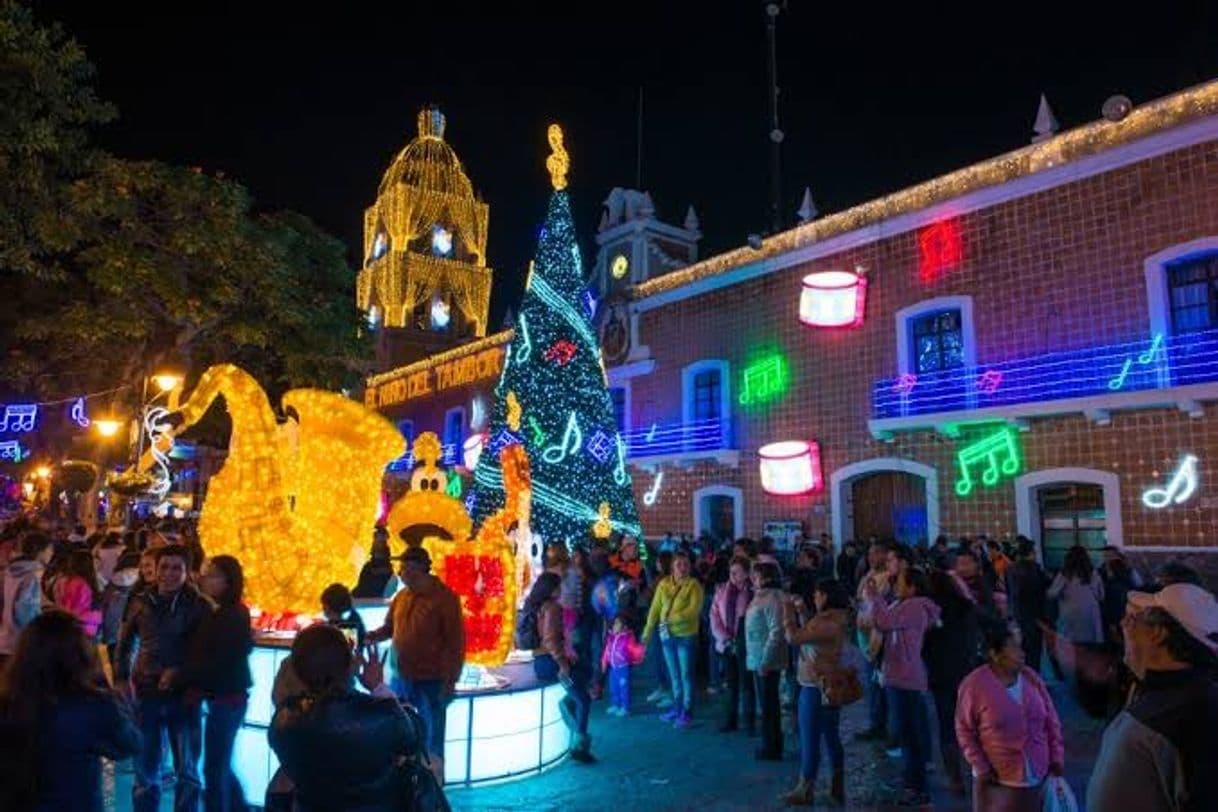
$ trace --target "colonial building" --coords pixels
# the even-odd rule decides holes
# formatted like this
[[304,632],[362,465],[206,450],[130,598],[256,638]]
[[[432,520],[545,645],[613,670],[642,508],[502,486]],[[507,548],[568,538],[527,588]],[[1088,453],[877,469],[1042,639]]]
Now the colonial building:
[[[691,215],[680,228],[657,222],[650,199],[622,192],[602,223],[595,277],[608,374],[630,455],[643,526],[650,537],[671,531],[721,536],[758,535],[771,523],[793,523],[809,533],[829,532],[837,542],[876,534],[918,542],[940,534],[1029,535],[1052,564],[1071,543],[1120,545],[1142,560],[1218,551],[1218,159],[1218,83],[1210,83],[1035,142],[1029,146],[698,262],[698,223]],[[437,386],[442,366],[504,346],[506,333],[370,380],[370,402],[380,404],[387,385],[419,392],[389,412],[422,428],[447,428],[450,416],[488,396],[495,377],[475,361],[455,385]],[[418,389],[395,382],[412,374]]]

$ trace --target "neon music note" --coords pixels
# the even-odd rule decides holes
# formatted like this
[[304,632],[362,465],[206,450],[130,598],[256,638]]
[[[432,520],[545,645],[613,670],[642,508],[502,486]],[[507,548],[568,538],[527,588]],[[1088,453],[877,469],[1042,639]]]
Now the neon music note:
[[649,444],[654,441],[655,435],[658,427],[658,423],[653,423],[650,428],[646,436],[646,440]]
[[575,412],[571,412],[561,441],[546,448],[542,455],[543,460],[552,464],[560,463],[569,455],[579,451],[583,443],[583,438]]
[[656,474],[656,477],[650,489],[644,494],[643,501],[645,505],[649,507],[655,504],[663,479],[663,472],[661,471]]
[[614,480],[617,485],[626,485],[629,481],[626,472],[624,458],[625,454],[624,445],[619,434],[615,438],[617,450],[617,465],[614,472]]
[[1143,365],[1147,365],[1152,363],[1158,353],[1162,350],[1163,338],[1163,334],[1159,333],[1154,336],[1151,346],[1138,357],[1138,362]]
[[1197,487],[1198,482],[1197,467],[1198,459],[1195,455],[1187,454],[1180,462],[1172,478],[1165,488],[1156,487],[1145,490],[1142,495],[1142,501],[1148,508],[1159,509],[1166,507],[1170,504],[1181,504],[1191,498]]
[[893,385],[892,390],[904,397],[908,396],[916,386],[918,381],[917,375],[912,373],[904,373],[898,377],[897,381]]
[[1001,385],[1003,378],[1003,373],[998,370],[988,370],[979,377],[977,384],[977,388],[985,394],[992,395]]
[[0,443],[0,458],[5,459],[9,459],[15,462],[19,462],[24,458],[23,449],[18,441],[5,441]]
[[70,410],[70,417],[80,428],[88,428],[91,422],[85,411],[85,402],[83,396],[75,400]]
[[[1020,467],[1020,457],[1015,435],[1011,429],[1004,428],[991,435],[969,445],[958,452],[957,457],[961,475],[955,484],[955,492],[962,497],[969,495],[973,490],[975,485],[970,468],[978,462],[987,462],[981,478],[983,484],[991,487],[996,484],[1001,474],[1009,476],[1017,473]],[[999,459],[1003,454],[1007,458],[1000,463]]]
[[1120,374],[1108,381],[1107,388],[1112,391],[1117,391],[1124,387],[1125,382],[1133,363],[1133,358],[1129,357],[1124,361]]
[[526,361],[532,349],[532,343],[528,328],[527,319],[524,313],[521,313],[519,321],[520,325],[520,333],[523,340],[521,344],[517,349],[515,360],[519,363]]
[[[15,432],[26,432],[34,430],[37,413],[37,404],[14,404],[5,406],[3,416],[0,420],[0,432],[10,431]],[[15,422],[10,427],[10,418]]]
[[536,446],[540,446],[545,442],[546,436],[544,431],[537,422],[535,417],[530,416],[528,419],[529,424],[533,432],[533,441]]
[[781,392],[784,378],[783,360],[779,355],[773,355],[746,368],[743,374],[743,383],[742,392],[738,400],[741,405],[748,405],[754,402],[767,400]]

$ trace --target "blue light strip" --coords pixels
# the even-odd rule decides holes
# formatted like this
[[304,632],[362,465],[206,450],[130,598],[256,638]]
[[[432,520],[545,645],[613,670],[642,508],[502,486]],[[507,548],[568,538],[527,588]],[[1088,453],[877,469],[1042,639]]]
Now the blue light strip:
[[[898,388],[899,378],[880,379],[872,385],[872,413],[874,420],[1112,394],[1122,391],[1144,391],[1209,382],[1218,380],[1218,329],[1178,336],[1160,337],[1096,347],[1051,353],[998,363],[918,375],[916,384],[906,394]],[[992,392],[981,383],[985,373],[999,373],[1002,380]]]
[[720,420],[705,420],[688,423],[654,426],[623,434],[627,458],[666,455],[688,452],[718,450],[730,447],[730,440],[724,431],[724,423]]

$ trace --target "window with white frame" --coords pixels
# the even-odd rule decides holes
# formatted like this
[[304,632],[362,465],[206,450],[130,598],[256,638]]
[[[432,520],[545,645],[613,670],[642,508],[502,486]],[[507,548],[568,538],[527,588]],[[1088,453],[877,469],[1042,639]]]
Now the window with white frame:
[[708,422],[715,422],[719,425],[721,448],[730,447],[731,404],[729,366],[727,360],[701,360],[686,366],[682,371],[682,419],[686,426],[701,424],[704,429]]
[[897,311],[895,321],[898,356],[898,373],[919,375],[976,366],[976,351],[972,296],[947,296],[922,301]]
[[1167,263],[1164,267],[1168,292],[1171,332],[1177,335],[1218,327],[1218,250],[1180,259]]

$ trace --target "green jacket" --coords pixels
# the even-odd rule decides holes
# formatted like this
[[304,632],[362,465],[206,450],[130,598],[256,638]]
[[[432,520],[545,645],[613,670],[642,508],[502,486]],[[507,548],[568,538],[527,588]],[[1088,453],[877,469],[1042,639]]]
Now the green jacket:
[[670,635],[676,637],[694,636],[699,633],[700,617],[704,596],[702,586],[692,575],[687,577],[678,585],[671,576],[666,576],[657,584],[648,615],[642,641],[647,643],[658,625],[666,623]]

